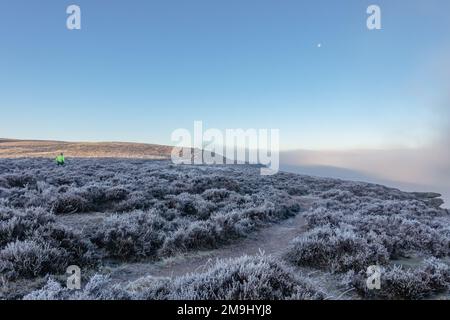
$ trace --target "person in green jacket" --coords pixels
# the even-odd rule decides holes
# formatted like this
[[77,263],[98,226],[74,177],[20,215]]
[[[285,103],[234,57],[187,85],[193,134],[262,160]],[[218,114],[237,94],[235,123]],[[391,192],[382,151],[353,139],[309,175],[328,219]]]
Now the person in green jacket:
[[61,154],[57,156],[55,160],[56,160],[56,164],[59,165],[63,165],[65,164],[65,160],[64,155],[62,152]]

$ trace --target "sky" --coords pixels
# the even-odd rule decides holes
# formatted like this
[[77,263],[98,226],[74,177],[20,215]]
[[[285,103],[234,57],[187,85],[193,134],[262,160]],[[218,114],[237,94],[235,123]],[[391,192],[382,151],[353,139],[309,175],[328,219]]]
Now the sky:
[[[448,94],[450,87],[450,2],[446,0],[348,0],[342,1],[326,0],[189,0],[130,1],[116,0],[44,0],[40,1],[0,0],[0,137],[11,138],[81,141],[129,141],[171,144],[171,133],[178,128],[193,129],[193,121],[202,120],[205,128],[279,128],[282,150],[308,149],[319,150],[418,148],[438,143],[448,131]],[[81,30],[67,30],[66,7],[75,3],[81,7]],[[379,4],[382,15],[382,30],[367,30],[367,6]]]

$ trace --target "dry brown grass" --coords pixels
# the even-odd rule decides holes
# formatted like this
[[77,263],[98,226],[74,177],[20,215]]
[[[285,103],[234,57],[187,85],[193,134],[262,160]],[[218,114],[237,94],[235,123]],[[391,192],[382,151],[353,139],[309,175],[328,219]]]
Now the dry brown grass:
[[52,158],[62,152],[68,157],[99,158],[133,158],[156,159],[169,159],[173,147],[161,145],[138,143],[112,142],[70,142],[56,141],[24,140],[0,139],[0,158],[35,158],[39,157],[48,158]]

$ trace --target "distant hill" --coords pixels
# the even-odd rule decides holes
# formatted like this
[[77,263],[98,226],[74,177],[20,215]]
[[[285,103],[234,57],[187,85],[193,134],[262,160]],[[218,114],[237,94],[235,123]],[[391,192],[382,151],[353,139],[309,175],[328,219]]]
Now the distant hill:
[[70,157],[98,158],[102,157],[107,158],[111,157],[116,158],[132,158],[155,159],[166,159],[170,158],[171,152],[173,147],[169,146],[151,144],[118,142],[72,142],[56,141],[34,140],[26,140],[4,139],[0,139],[0,158],[42,157],[47,158],[52,158],[61,152]]

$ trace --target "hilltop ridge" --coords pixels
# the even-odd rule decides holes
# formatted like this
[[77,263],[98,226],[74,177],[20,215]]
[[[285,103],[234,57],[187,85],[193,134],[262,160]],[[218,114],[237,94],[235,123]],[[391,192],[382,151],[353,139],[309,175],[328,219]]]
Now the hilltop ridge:
[[41,157],[46,158],[53,157],[58,153],[63,152],[70,157],[97,158],[132,158],[155,159],[166,159],[170,158],[171,151],[173,147],[169,146],[152,144],[123,142],[72,142],[45,140],[21,140],[0,138],[0,158],[17,158],[28,157],[37,158]]

